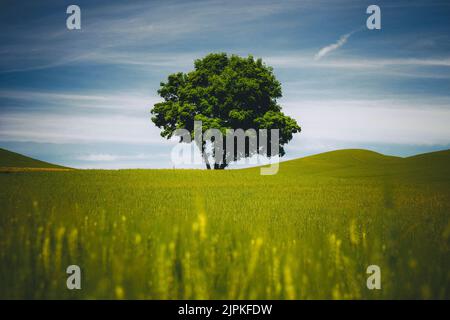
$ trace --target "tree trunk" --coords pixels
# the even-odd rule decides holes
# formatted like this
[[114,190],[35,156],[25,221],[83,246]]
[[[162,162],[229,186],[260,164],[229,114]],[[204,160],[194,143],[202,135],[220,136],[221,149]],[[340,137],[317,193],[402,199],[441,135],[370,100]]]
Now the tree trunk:
[[211,170],[211,168],[210,163],[209,163],[207,154],[205,150],[205,143],[204,141],[200,147],[199,145],[199,148],[201,152],[203,158],[205,162],[207,170]]
[[204,161],[205,161],[207,170],[211,170],[211,168],[210,164],[208,160],[208,158],[205,152],[202,152],[202,154]]
[[214,164],[214,170],[221,170],[225,169],[226,165],[222,163],[220,164]]

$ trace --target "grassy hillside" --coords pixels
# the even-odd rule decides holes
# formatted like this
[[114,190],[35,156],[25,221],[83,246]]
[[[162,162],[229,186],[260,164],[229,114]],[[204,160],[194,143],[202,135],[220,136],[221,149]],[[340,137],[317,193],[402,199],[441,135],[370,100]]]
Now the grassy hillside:
[[0,168],[64,168],[64,167],[57,165],[38,160],[13,152],[0,148]]
[[[260,176],[258,168],[223,171],[177,170],[85,170],[62,172],[35,172],[0,174],[0,202],[2,206],[0,217],[0,298],[113,298],[163,299],[188,298],[242,299],[246,298],[309,299],[450,298],[450,152],[446,151],[408,158],[389,157],[365,150],[342,150],[281,163],[279,173],[273,176]],[[82,269],[82,290],[67,291],[65,267],[77,263]],[[368,290],[366,268],[373,264],[380,266],[382,275],[382,290]]]

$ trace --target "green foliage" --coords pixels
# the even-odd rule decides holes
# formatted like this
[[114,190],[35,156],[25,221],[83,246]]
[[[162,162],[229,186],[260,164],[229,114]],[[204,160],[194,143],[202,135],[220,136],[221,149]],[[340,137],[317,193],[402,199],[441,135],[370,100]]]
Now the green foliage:
[[[440,152],[405,159],[385,156],[362,150],[343,150],[281,163],[279,174],[272,176],[259,176],[259,168],[223,171],[183,170],[84,170],[65,172],[35,172],[0,174],[0,201],[2,208],[0,219],[0,298],[163,299],[441,299],[450,299],[450,165],[450,152]],[[66,288],[66,266],[78,264],[82,271],[82,289],[71,291]],[[382,290],[366,289],[366,267],[373,264],[381,266]]]
[[[300,127],[295,120],[283,114],[276,100],[282,96],[280,81],[275,78],[272,68],[265,65],[260,58],[256,60],[251,56],[244,58],[235,55],[229,56],[223,52],[218,54],[210,54],[203,58],[195,61],[195,69],[187,74],[179,73],[169,75],[167,82],[162,82],[158,93],[165,101],[155,104],[151,112],[153,116],[152,120],[158,127],[162,129],[161,136],[168,138],[172,137],[176,129],[184,128],[191,132],[191,139],[194,140],[194,120],[202,121],[203,132],[209,129],[218,129],[225,135],[227,129],[256,129],[280,129],[280,156],[284,155],[284,145],[292,139],[293,134],[300,132]],[[224,152],[234,152],[233,160],[250,156],[247,145],[245,154],[238,154],[234,151],[227,150]],[[204,152],[204,146],[199,146],[202,152]],[[271,142],[269,135],[269,147]]]

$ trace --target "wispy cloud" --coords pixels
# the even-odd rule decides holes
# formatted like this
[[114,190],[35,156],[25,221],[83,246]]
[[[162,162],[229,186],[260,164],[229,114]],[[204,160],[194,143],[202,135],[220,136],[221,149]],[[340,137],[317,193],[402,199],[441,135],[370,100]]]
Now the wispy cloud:
[[0,99],[6,99],[15,101],[15,103],[29,106],[31,104],[37,107],[54,110],[53,114],[70,112],[75,115],[89,111],[99,113],[118,113],[122,115],[137,115],[148,114],[150,107],[161,100],[155,95],[146,95],[140,92],[117,93],[108,91],[90,93],[70,92],[54,92],[46,91],[16,90],[0,90]]
[[132,116],[114,115],[69,115],[61,113],[56,114],[51,111],[44,111],[37,113],[23,112],[3,113],[0,119],[0,141],[25,141],[59,143],[83,143],[102,142],[140,144],[160,143],[162,145],[171,142],[161,138],[159,135],[159,131],[151,122],[150,117],[146,117],[141,115]]
[[[128,3],[110,4],[106,6],[93,6],[86,10],[94,19],[84,19],[81,32],[71,33],[61,26],[61,18],[56,19],[51,15],[42,14],[41,18],[45,23],[34,23],[33,37],[30,37],[30,29],[21,27],[20,22],[14,22],[4,27],[8,30],[0,35],[2,46],[0,52],[0,73],[7,73],[40,70],[83,62],[120,61],[132,64],[133,57],[129,55],[130,51],[141,55],[155,55],[162,46],[185,39],[192,39],[212,32],[229,33],[233,30],[240,30],[240,24],[249,23],[300,6],[295,3],[275,3],[271,1],[252,2],[248,1],[190,1],[172,2],[160,5],[145,1],[138,1],[132,4]],[[158,63],[157,59],[151,61],[147,58],[147,65]],[[9,36],[13,33],[14,37]]]
[[[448,124],[450,120],[449,99],[434,99],[414,101],[410,99],[394,99],[358,99],[300,100],[284,102],[285,112],[297,119],[302,126],[302,135],[295,136],[300,140],[307,139],[311,141],[334,140],[339,142],[379,143],[428,145],[439,144],[447,144],[450,140],[450,128]],[[290,144],[294,146],[300,141],[294,141]]]
[[93,162],[97,162],[124,161],[150,160],[160,158],[165,158],[169,156],[163,153],[159,154],[142,154],[144,153],[131,155],[111,154],[98,153],[92,154],[82,155],[77,157],[78,160]]
[[351,35],[352,35],[357,31],[353,31],[351,32],[343,35],[336,41],[338,42],[333,43],[322,48],[315,54],[314,58],[315,60],[319,60],[330,53],[338,49],[344,45],[347,41]]
[[348,56],[341,58],[336,58],[318,59],[312,60],[307,52],[291,52],[269,55],[264,58],[265,61],[276,69],[286,69],[290,70],[297,69],[316,69],[319,73],[321,69],[336,69],[361,71],[396,76],[405,76],[421,78],[436,78],[445,79],[450,77],[449,73],[437,72],[431,72],[424,68],[438,68],[442,71],[442,68],[450,68],[450,56],[415,58],[366,58],[358,56]]

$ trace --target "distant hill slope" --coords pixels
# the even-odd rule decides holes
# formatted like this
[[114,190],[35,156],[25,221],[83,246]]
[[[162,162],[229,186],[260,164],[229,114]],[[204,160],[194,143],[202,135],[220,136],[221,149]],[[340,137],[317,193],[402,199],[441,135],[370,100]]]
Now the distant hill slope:
[[5,168],[36,168],[59,169],[68,169],[65,167],[61,166],[42,161],[31,158],[17,153],[13,152],[0,148],[0,167]]
[[442,150],[444,151],[439,151],[422,154],[417,155],[406,158],[408,161],[423,162],[445,162],[447,165],[450,158],[450,150]]
[[372,151],[361,149],[345,149],[341,150],[337,150],[318,154],[301,158],[285,161],[280,164],[283,169],[299,170],[305,173],[313,173],[346,168],[386,165],[402,162],[404,158],[388,156]]
[[403,158],[392,156],[387,156],[373,151],[361,149],[342,149],[318,154],[301,158],[290,160],[283,162],[284,165],[314,164],[320,165],[347,166],[351,166],[365,164],[369,164],[394,163],[403,160]]
[[[328,174],[342,176],[365,175],[369,176],[378,175],[387,175],[409,173],[417,173],[423,175],[444,176],[448,173],[450,176],[450,150],[439,151],[422,154],[404,158],[392,156],[387,156],[373,151],[361,149],[342,149],[291,160],[281,162],[280,165],[283,174],[291,175],[304,174]],[[7,171],[33,171],[41,169],[54,170],[69,170],[70,168],[38,160],[13,152],[0,148],[0,168],[15,168]],[[259,167],[248,168],[242,170],[259,170]]]
[[[361,149],[343,149],[286,161],[280,162],[280,175],[287,175],[300,177],[306,175],[315,175],[334,177],[378,177],[383,176],[408,177],[440,179],[450,179],[450,150],[427,153],[405,158],[392,156],[388,156],[372,151]],[[258,169],[256,168],[251,168],[247,170]]]
[[282,162],[283,166],[296,166],[303,164],[331,165],[336,166],[375,165],[383,165],[404,164],[402,165],[417,163],[444,164],[448,166],[450,159],[450,150],[446,150],[420,154],[404,158],[395,156],[388,156],[373,151],[361,149],[342,149],[318,154],[314,155]]

